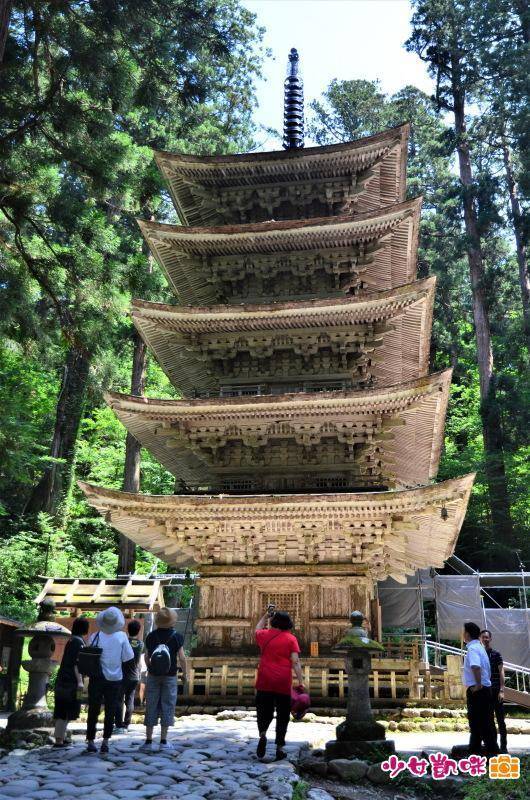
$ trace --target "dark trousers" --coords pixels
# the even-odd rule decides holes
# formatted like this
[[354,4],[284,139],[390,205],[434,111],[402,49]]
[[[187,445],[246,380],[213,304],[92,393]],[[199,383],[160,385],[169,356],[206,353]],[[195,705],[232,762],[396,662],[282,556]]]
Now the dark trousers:
[[467,710],[470,732],[469,750],[473,754],[481,754],[481,743],[484,742],[485,751],[487,755],[494,755],[498,753],[497,738],[494,719],[493,699],[490,688],[485,687],[473,693],[468,687],[466,694]]
[[129,726],[131,722],[132,714],[134,710],[134,703],[136,688],[138,684],[138,680],[124,679],[121,684],[120,690],[116,707],[115,716],[115,725],[120,728]]
[[501,750],[506,750],[507,746],[507,733],[505,721],[505,713],[504,702],[498,698],[500,689],[497,687],[492,687],[493,704],[495,717],[500,740],[500,746]]
[[257,690],[255,699],[256,705],[258,730],[261,735],[266,733],[273,719],[276,710],[276,733],[275,742],[278,747],[282,747],[285,743],[285,737],[290,717],[291,703],[291,699],[290,695],[276,693],[272,692]]
[[88,710],[87,733],[87,740],[92,742],[95,738],[97,722],[101,709],[102,703],[104,706],[104,727],[103,736],[106,740],[111,737],[114,724],[115,713],[122,681],[109,681],[102,677],[100,678],[90,678],[88,688]]

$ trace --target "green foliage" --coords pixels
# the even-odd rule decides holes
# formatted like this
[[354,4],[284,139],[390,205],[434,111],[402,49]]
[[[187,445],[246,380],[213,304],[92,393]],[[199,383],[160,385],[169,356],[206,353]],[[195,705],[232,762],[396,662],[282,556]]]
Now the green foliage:
[[[4,339],[0,349],[0,538],[2,549],[0,608],[28,618],[40,573],[110,576],[116,572],[117,534],[87,505],[71,478],[81,478],[121,489],[126,433],[102,400],[104,390],[130,391],[132,327],[128,313],[131,297],[175,301],[160,273],[149,257],[134,217],[176,220],[152,154],[155,148],[207,153],[245,150],[253,146],[254,81],[260,70],[262,32],[255,26],[255,16],[235,0],[134,0],[86,3],[75,0],[45,4],[32,0],[14,0],[0,86],[0,241],[0,333]],[[63,513],[52,520],[26,510],[35,486],[51,467],[64,475],[59,502]],[[175,481],[148,453],[142,453],[142,490],[155,493],[171,493]],[[174,398],[175,392],[155,362],[148,361],[148,394]],[[65,365],[72,350],[83,354],[90,367],[71,390]],[[61,398],[66,398],[68,413],[80,419],[67,430],[55,413]],[[157,559],[139,551],[138,569],[151,570]],[[61,457],[50,458],[52,437],[62,439]]]
[[292,786],[292,800],[306,800],[310,788],[310,784],[302,780],[297,780]]
[[[480,395],[471,296],[460,207],[461,195],[454,164],[454,137],[433,99],[413,87],[407,87],[392,96],[383,95],[377,83],[363,80],[334,81],[330,85],[320,101],[313,103],[310,129],[317,142],[328,143],[353,139],[408,120],[411,124],[408,158],[407,185],[409,196],[424,195],[418,261],[418,276],[436,275],[437,283],[430,362],[435,370],[453,367],[453,382],[446,426],[445,445],[438,476],[443,479],[475,471],[477,478],[457,549],[458,554],[476,567],[497,567],[501,563],[515,567],[514,555],[496,537],[491,520],[480,412]],[[486,152],[478,120],[473,130],[481,196],[480,217],[491,307],[492,330],[498,374],[497,395],[501,408],[506,450],[505,460],[510,492],[511,509],[521,549],[530,555],[527,533],[529,524],[528,411],[528,357],[522,327],[522,316],[513,243],[509,222],[503,212],[506,202],[504,182],[497,180],[498,160]]]

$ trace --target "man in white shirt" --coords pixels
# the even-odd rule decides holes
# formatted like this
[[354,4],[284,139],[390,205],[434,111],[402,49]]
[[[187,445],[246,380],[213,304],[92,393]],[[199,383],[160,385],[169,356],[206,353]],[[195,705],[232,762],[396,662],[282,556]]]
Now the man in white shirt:
[[464,627],[464,640],[466,644],[466,654],[464,659],[463,680],[466,690],[467,711],[470,731],[469,751],[473,754],[482,754],[481,745],[483,741],[486,753],[489,757],[498,753],[497,738],[494,720],[494,714],[491,690],[490,664],[488,656],[480,640],[480,627],[472,622],[465,622]]
[[134,660],[134,653],[124,630],[125,621],[122,613],[117,607],[110,607],[98,613],[97,620],[98,632],[91,637],[90,644],[102,648],[100,661],[101,665],[102,677],[90,677],[88,689],[87,752],[96,752],[95,739],[97,723],[102,703],[104,706],[104,724],[103,739],[100,750],[101,753],[109,753],[108,743],[112,733],[117,703],[119,699],[123,676],[122,663]]

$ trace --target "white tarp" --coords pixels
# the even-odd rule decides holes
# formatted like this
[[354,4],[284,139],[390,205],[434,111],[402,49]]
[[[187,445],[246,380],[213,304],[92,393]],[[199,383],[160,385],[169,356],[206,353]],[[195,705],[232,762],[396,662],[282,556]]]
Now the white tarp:
[[475,622],[481,629],[485,627],[484,614],[480,597],[480,587],[478,574],[459,576],[435,576],[434,581],[434,586],[437,616],[438,634],[441,639],[460,640],[464,622],[469,621]]
[[485,627],[491,631],[493,639],[492,647],[500,652],[505,660],[521,666],[530,667],[530,611],[522,609],[490,609],[485,609],[486,623]]
[[429,570],[418,570],[414,575],[408,576],[406,584],[399,583],[391,578],[378,583],[378,597],[381,605],[382,619],[383,628],[397,627],[410,628],[420,628],[420,607],[419,580],[421,583],[423,600],[433,599],[432,580]]

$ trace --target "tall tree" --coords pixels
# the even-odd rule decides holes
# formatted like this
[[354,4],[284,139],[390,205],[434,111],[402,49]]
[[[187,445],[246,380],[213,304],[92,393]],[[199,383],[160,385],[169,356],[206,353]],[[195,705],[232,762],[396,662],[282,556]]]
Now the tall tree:
[[206,0],[135,0],[86,3],[74,0],[48,4],[25,0],[13,4],[0,100],[3,113],[0,125],[1,184],[0,231],[7,248],[5,288],[23,268],[37,292],[43,318],[55,320],[65,354],[48,466],[28,502],[28,509],[56,514],[63,507],[70,488],[76,441],[94,357],[113,345],[112,336],[118,333],[135,272],[145,268],[133,215],[143,214],[146,198],[156,197],[155,210],[164,206],[150,148],[172,147],[209,152],[249,143],[254,78],[260,57],[254,46],[260,37],[253,15],[233,0],[213,4]]
[[13,5],[13,0],[0,0],[0,64],[3,60],[5,47],[9,25],[12,5]]
[[413,32],[407,43],[408,49],[415,52],[427,63],[436,83],[436,99],[439,107],[452,113],[462,195],[462,205],[467,241],[467,253],[473,302],[473,311],[480,385],[482,424],[492,519],[499,537],[508,547],[515,545],[504,460],[502,422],[497,395],[497,381],[491,335],[486,278],[476,204],[476,186],[473,176],[470,142],[466,117],[467,105],[479,88],[481,73],[473,52],[466,46],[465,33],[467,22],[466,3],[459,0],[415,0],[412,22]]
[[528,261],[528,240],[530,229],[527,206],[521,194],[520,186],[525,187],[527,197],[530,193],[530,166],[528,150],[530,121],[528,98],[530,90],[530,42],[528,36],[530,13],[528,4],[514,0],[468,0],[466,8],[469,20],[466,32],[468,44],[480,66],[481,77],[479,101],[481,109],[480,129],[486,134],[493,152],[498,153],[499,167],[504,173],[507,191],[508,215],[514,233],[523,315],[524,331],[528,345],[530,342],[530,279]]
[[[126,437],[123,487],[123,491],[136,493],[140,491],[141,446],[137,439],[128,431]],[[131,395],[142,396],[145,390],[147,347],[136,330],[133,334],[133,360],[131,380]],[[119,575],[133,573],[135,568],[136,544],[121,533],[119,537],[118,564],[117,570]]]

